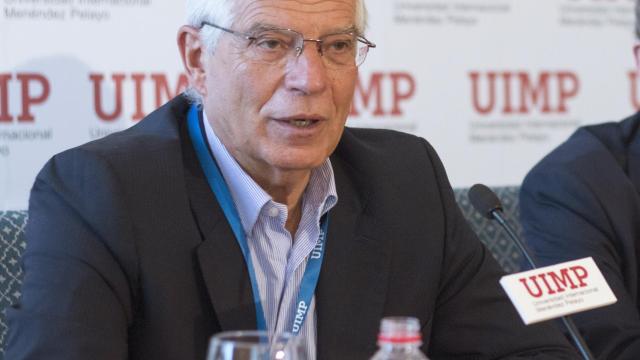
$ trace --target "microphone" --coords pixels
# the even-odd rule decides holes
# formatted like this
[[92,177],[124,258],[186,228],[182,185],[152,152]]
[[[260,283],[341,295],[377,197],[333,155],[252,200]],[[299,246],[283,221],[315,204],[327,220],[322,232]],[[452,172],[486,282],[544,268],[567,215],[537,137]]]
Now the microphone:
[[[523,254],[531,269],[537,269],[538,267],[525,245],[505,219],[503,215],[503,207],[497,195],[488,187],[482,184],[475,184],[469,189],[468,196],[471,203],[475,209],[488,219],[497,221],[507,233],[522,254]],[[567,316],[562,316],[560,319],[568,331],[579,352],[585,360],[595,360],[587,345],[572,320]]]
[[482,184],[475,184],[470,189],[468,193],[469,200],[475,209],[488,219],[498,221],[503,228],[524,256],[531,269],[535,269],[538,267],[524,244],[512,228],[506,221],[503,215],[503,208],[501,202],[495,193],[488,187]]

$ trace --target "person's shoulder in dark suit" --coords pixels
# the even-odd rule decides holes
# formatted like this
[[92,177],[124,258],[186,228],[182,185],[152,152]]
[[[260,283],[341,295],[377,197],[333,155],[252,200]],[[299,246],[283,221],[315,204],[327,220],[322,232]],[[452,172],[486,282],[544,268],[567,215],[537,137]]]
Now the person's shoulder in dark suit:
[[520,194],[521,218],[526,241],[542,266],[590,256],[594,259],[618,298],[617,304],[575,315],[575,321],[596,356],[608,359],[640,359],[640,316],[638,312],[638,259],[640,240],[640,201],[638,183],[633,174],[640,170],[640,154],[634,151],[640,144],[636,129],[640,123],[640,115],[635,115],[620,122],[608,123],[580,128],[563,143],[542,159],[525,177]]
[[[31,191],[27,229],[27,248],[23,257],[25,273],[20,304],[7,310],[9,329],[5,356],[18,359],[29,358],[80,358],[109,359],[126,358],[132,354],[129,330],[140,328],[142,313],[138,311],[151,296],[144,296],[139,252],[146,247],[163,245],[158,239],[172,236],[166,228],[182,213],[190,214],[184,191],[176,191],[184,187],[183,162],[181,158],[180,119],[188,107],[187,100],[179,96],[131,128],[62,152],[48,161],[38,175]],[[148,229],[155,229],[159,236],[140,236]],[[178,229],[173,231],[176,239],[181,239]]]

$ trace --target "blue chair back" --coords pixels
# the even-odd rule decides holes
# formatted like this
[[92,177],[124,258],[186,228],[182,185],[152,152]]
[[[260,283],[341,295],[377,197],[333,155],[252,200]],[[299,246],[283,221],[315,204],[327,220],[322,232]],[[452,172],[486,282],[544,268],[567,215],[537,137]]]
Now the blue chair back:
[[6,308],[16,303],[21,295],[20,290],[23,274],[21,266],[20,259],[26,247],[25,230],[28,217],[27,211],[0,211],[0,321],[0,360],[4,359],[4,345],[6,341],[7,332],[8,328],[5,320]]
[[[479,238],[491,252],[494,257],[506,272],[513,273],[521,270],[520,264],[522,257],[517,247],[510,239],[507,234],[496,221],[492,220],[486,218],[475,210],[469,200],[467,188],[456,188],[454,191],[457,202],[465,217]],[[522,237],[522,229],[519,219],[519,187],[515,186],[509,186],[507,187],[494,187],[493,190],[500,199],[504,209],[504,215],[506,219],[520,237]]]

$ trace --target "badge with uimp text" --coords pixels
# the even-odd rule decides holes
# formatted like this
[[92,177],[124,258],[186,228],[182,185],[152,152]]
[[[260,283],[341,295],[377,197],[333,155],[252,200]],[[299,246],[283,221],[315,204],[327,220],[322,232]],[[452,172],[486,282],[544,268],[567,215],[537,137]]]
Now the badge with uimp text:
[[504,276],[500,279],[500,283],[516,308],[525,324],[530,324],[616,303],[617,299],[592,258],[589,257],[577,260]]

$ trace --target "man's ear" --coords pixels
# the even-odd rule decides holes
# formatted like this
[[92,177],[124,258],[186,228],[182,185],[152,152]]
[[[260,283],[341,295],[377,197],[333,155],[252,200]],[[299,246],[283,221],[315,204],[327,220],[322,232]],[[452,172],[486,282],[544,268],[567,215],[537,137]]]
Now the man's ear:
[[206,96],[206,91],[205,80],[206,76],[205,65],[203,61],[203,57],[206,51],[205,47],[201,40],[199,33],[199,30],[191,26],[185,25],[179,29],[177,39],[179,49],[186,75],[188,77],[190,86],[199,92],[203,97]]

